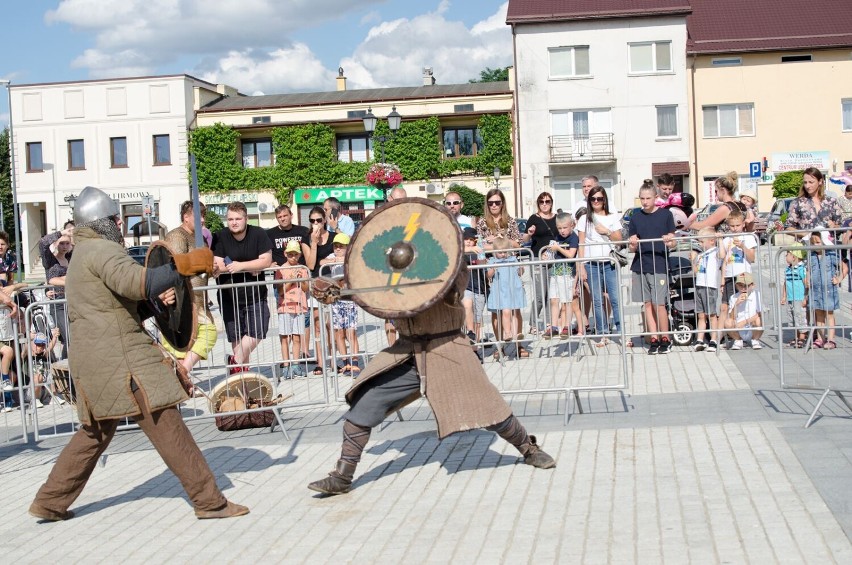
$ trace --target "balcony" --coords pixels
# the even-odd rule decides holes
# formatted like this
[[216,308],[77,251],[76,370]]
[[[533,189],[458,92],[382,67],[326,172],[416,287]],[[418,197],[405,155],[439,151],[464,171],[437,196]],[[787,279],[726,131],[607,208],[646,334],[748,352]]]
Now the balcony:
[[613,133],[601,133],[599,134],[575,135],[557,135],[549,137],[550,159],[551,163],[599,162],[614,161]]

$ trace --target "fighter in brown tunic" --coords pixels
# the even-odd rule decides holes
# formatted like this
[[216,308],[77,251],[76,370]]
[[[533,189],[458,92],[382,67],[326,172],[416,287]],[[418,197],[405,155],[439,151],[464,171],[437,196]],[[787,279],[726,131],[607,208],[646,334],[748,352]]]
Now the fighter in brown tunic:
[[[381,423],[387,415],[424,395],[436,416],[439,439],[460,431],[482,428],[495,432],[518,449],[526,464],[545,469],[555,467],[555,460],[541,449],[534,436],[529,435],[496,388],[488,379],[468,340],[461,332],[464,322],[464,309],[460,302],[469,274],[462,263],[460,269],[444,295],[427,309],[408,317],[395,316],[395,324],[400,336],[394,344],[374,356],[345,396],[350,408],[344,416],[342,452],[335,468],[327,477],[309,484],[308,489],[331,495],[345,493],[350,490],[356,467],[373,428]],[[319,278],[311,289],[317,299],[328,303],[336,300],[336,282]]]

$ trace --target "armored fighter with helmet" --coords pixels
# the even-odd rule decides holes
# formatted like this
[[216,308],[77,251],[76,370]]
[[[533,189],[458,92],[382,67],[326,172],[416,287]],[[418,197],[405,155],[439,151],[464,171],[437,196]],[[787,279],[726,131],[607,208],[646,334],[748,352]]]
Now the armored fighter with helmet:
[[376,355],[356,380],[345,396],[350,408],[344,416],[342,451],[335,468],[324,478],[309,484],[309,489],[332,496],[350,491],[356,468],[373,428],[381,423],[387,415],[425,394],[436,417],[439,437],[443,438],[455,432],[484,428],[495,432],[518,449],[525,463],[540,468],[555,468],[555,461],[539,447],[534,436],[530,436],[485,373],[461,328],[464,324],[464,310],[460,301],[467,283],[468,273],[463,263],[461,234],[454,219],[442,208],[428,200],[420,198],[395,199],[365,220],[347,250],[345,279],[350,289],[341,289],[334,280],[317,279],[311,291],[318,300],[328,303],[347,293],[364,309],[381,318],[394,318],[400,337],[394,344]]
[[175,288],[185,283],[185,278],[202,273],[213,274],[213,253],[207,248],[195,249],[155,268],[141,267],[125,251],[118,206],[105,192],[93,187],[86,187],[77,198],[74,212],[76,249],[67,273],[66,290],[70,328],[69,363],[76,388],[78,414],[82,425],[65,447],[29,509],[31,515],[46,521],[66,520],[74,516],[69,508],[84,488],[99,458],[107,448],[121,419],[129,417],[134,419],[183,486],[199,519],[232,517],[247,514],[248,508],[229,502],[217,487],[214,476],[175,406],[188,398],[185,388],[176,377],[174,364],[169,363],[143,327],[141,311],[163,311],[175,302]]

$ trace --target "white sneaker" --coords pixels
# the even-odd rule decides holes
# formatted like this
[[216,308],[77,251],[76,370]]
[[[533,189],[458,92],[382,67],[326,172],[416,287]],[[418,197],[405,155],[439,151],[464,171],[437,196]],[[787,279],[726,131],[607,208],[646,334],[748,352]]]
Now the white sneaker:
[[2,390],[6,392],[15,390],[14,389],[14,387],[9,380],[5,380],[4,382],[3,380],[3,388]]
[[694,345],[693,350],[693,351],[698,352],[704,351],[706,349],[706,345],[703,341],[699,341]]
[[45,405],[38,399],[35,399],[32,404],[33,407],[36,408],[41,408]]
[[753,350],[757,350],[762,349],[762,346],[759,340],[751,340],[751,346]]
[[743,346],[743,341],[741,340],[735,340],[730,348],[732,350],[741,350]]
[[55,403],[58,405],[62,405],[66,404],[66,400],[59,396],[54,396],[52,402],[50,403]]
[[0,413],[5,413],[10,412],[14,410],[12,407],[4,405],[1,409],[0,407]]

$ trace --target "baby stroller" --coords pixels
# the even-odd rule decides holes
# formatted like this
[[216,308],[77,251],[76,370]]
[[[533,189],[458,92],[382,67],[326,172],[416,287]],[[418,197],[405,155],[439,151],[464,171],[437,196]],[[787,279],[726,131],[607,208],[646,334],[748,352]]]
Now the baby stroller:
[[672,341],[676,344],[682,346],[688,346],[693,343],[697,324],[697,318],[695,310],[695,278],[690,258],[673,254],[668,257],[669,269],[669,289],[670,293],[669,308],[669,324],[672,334]]

